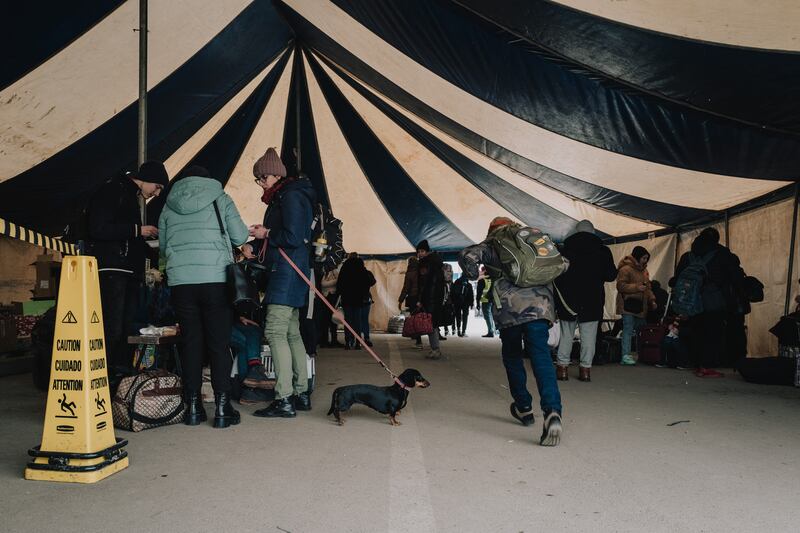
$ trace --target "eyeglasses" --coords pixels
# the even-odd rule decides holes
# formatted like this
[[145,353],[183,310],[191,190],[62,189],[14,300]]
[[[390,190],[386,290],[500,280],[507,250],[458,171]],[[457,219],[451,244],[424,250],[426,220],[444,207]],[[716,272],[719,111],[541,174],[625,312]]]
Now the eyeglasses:
[[259,184],[264,180],[267,178],[263,177],[257,177],[255,178],[254,179],[255,183]]

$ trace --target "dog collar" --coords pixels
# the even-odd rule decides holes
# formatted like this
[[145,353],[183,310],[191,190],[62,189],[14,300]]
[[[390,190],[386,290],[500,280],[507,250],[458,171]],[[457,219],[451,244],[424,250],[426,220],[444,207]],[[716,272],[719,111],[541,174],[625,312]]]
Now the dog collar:
[[399,385],[402,389],[407,390],[411,390],[411,387],[409,387],[403,383],[396,377],[395,376],[394,381],[395,383]]

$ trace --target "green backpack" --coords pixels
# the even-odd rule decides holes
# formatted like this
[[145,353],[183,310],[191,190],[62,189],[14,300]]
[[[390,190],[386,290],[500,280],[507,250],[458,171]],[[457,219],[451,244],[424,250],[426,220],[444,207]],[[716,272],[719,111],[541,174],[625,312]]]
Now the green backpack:
[[493,247],[499,258],[501,265],[500,269],[488,267],[515,285],[524,288],[547,285],[566,270],[568,263],[562,256],[549,236],[536,229],[515,224],[501,226],[491,233],[487,240]]

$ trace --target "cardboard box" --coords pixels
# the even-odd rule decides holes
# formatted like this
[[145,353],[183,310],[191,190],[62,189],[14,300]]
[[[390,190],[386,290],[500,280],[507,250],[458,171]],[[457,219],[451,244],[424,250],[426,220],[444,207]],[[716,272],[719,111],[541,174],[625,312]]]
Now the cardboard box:
[[34,299],[41,300],[55,299],[57,297],[59,276],[60,274],[61,262],[55,261],[52,255],[46,254],[38,256],[36,262],[31,265],[36,267],[36,283],[32,292]]

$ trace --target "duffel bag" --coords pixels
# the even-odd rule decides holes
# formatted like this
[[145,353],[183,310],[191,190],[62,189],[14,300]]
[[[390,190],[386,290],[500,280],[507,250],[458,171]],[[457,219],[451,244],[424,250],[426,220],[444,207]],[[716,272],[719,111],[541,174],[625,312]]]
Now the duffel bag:
[[147,429],[179,423],[184,420],[185,412],[185,407],[182,396],[182,386],[180,377],[162,370],[155,370],[124,378],[120,383],[112,402],[112,412],[115,427],[126,430],[136,432]]
[[433,325],[432,316],[430,313],[420,312],[416,312],[404,320],[402,337],[415,338],[422,335],[430,335],[433,331]]

